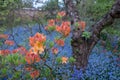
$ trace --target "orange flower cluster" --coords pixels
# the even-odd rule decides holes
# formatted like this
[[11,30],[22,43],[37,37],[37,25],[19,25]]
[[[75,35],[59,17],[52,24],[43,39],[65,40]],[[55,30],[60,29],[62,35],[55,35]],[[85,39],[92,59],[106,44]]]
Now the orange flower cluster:
[[6,40],[4,43],[10,46],[14,45],[14,41],[10,40]]
[[66,15],[65,11],[61,11],[60,13],[59,11],[57,15],[62,17]]
[[56,20],[52,19],[48,21],[48,25],[50,26],[54,26],[55,25],[55,21]]
[[29,64],[31,64],[35,62],[39,62],[40,60],[40,58],[38,54],[31,53],[27,53],[25,57],[26,62]]
[[13,54],[18,52],[18,49],[15,49],[13,50],[12,51]]
[[28,66],[24,68],[26,69],[24,70],[28,71],[32,71],[34,69],[30,66]]
[[57,39],[55,40],[56,44],[58,44],[60,46],[64,46],[64,44],[65,44],[63,39]]
[[30,75],[32,78],[37,78],[40,74],[38,70],[35,70],[31,72]]
[[44,34],[36,33],[34,36],[29,38],[29,43],[31,47],[30,52],[31,54],[31,52],[37,54],[37,53],[41,54],[44,50],[45,47],[44,44],[46,41],[46,36],[42,35]]
[[11,53],[11,51],[7,49],[3,50],[0,50],[0,55],[7,55]]
[[65,37],[69,35],[70,31],[70,22],[66,21],[67,22],[62,22],[61,26],[57,26],[56,28],[56,32],[57,31],[65,36]]
[[56,19],[56,23],[57,22],[61,21],[62,17],[64,17],[66,15],[65,11],[60,11],[62,12],[58,12]]
[[62,60],[62,64],[64,64],[65,62],[65,65],[68,61],[68,57],[64,57],[63,55]]
[[58,52],[58,48],[52,48],[52,52],[53,54],[57,54]]
[[84,21],[80,21],[79,23],[80,27],[78,27],[82,29],[83,32],[85,29],[86,23]]
[[0,55],[5,55],[17,53],[19,52],[20,54],[24,54],[28,53],[28,52],[25,47],[19,47],[19,48],[12,50],[7,49],[3,50],[0,50]]
[[8,39],[9,36],[6,34],[0,34],[0,38],[7,39]]
[[48,24],[45,28],[45,30],[49,30],[51,28],[55,28],[55,21],[56,20],[52,19],[48,21]]
[[22,54],[27,54],[28,53],[28,49],[27,51],[26,48],[22,46],[18,48],[15,50]]

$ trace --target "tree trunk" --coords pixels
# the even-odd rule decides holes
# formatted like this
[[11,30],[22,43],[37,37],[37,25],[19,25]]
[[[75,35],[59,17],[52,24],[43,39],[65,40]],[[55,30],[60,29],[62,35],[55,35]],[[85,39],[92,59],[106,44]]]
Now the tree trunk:
[[[82,33],[83,33],[80,29],[74,30],[72,32],[73,36],[72,37],[72,43],[71,43],[73,51],[73,56],[74,56],[76,60],[75,64],[77,68],[78,69],[82,68],[86,68],[88,62],[88,58],[91,52],[91,51],[97,42],[99,41],[100,33],[102,30],[103,29],[107,26],[105,25],[111,25],[114,21],[114,19],[119,18],[120,18],[120,0],[116,0],[115,4],[114,4],[109,12],[101,19],[95,24],[94,24],[89,32],[93,33],[92,34],[92,36],[88,39],[86,40],[83,36],[82,38]],[[77,14],[79,14],[76,7],[75,6],[74,2],[72,1],[74,0],[64,0],[65,6],[66,4],[66,9],[69,16],[70,17],[73,19],[71,20],[75,22],[80,20],[80,16]]]
[[91,43],[90,45],[89,40],[87,40],[84,38],[80,36],[78,37],[80,38],[75,38],[77,35],[75,33],[79,33],[77,32],[78,31],[74,32],[74,35],[72,38],[72,43],[73,55],[76,60],[75,64],[78,69],[83,68],[85,68],[88,62],[89,53],[90,53],[92,49],[90,49]]

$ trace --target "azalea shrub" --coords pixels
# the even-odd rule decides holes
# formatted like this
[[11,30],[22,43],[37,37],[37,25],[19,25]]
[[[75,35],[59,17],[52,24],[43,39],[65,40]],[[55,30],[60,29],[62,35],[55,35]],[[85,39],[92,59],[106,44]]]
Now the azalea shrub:
[[[29,71],[32,78],[38,78],[38,77],[42,79],[43,78],[47,78],[52,80],[53,79],[64,79],[66,77],[70,77],[70,75],[64,73],[66,72],[62,71],[61,73],[60,69],[65,68],[63,69],[67,68],[66,69],[68,68],[64,66],[66,66],[70,63],[72,63],[76,60],[72,57],[68,57],[64,55],[65,56],[60,56],[58,55],[62,52],[59,50],[59,46],[60,47],[64,48],[65,44],[65,39],[66,41],[67,36],[69,36],[71,30],[70,26],[70,22],[68,21],[62,21],[62,18],[65,14],[65,12],[60,12],[59,14],[58,12],[57,18],[56,20],[52,19],[48,21],[48,25],[45,28],[45,30],[51,33],[52,32],[56,32],[58,35],[54,37],[54,40],[47,39],[47,38],[44,34],[40,33],[37,33],[33,36],[29,38],[30,45],[30,49],[27,54],[26,53],[25,59],[28,64]],[[68,69],[71,67],[70,65]]]
[[[40,33],[38,32],[34,35],[29,37],[29,47],[28,51],[25,47],[21,46],[18,47],[18,48],[11,50],[8,49],[0,50],[0,56],[3,57],[2,62],[1,62],[2,66],[1,67],[0,73],[2,78],[6,78],[17,79],[17,77],[23,79],[42,79],[46,78],[50,80],[57,79],[69,79],[73,71],[72,68],[72,66],[75,61],[76,60],[72,57],[64,55],[60,56],[60,55],[62,52],[63,49],[64,51],[65,42],[67,38],[70,34],[71,30],[71,26],[69,21],[63,21],[62,18],[67,14],[63,11],[57,14],[56,19],[52,19],[48,20],[48,23],[46,27],[45,28],[46,32],[47,32],[50,34],[55,33],[56,35],[53,40],[49,39],[44,33]],[[3,44],[7,46],[12,46],[16,43],[14,41],[10,40],[8,40],[9,35],[1,34],[0,37],[2,39],[1,42],[2,46]],[[76,27],[82,30],[83,31],[85,31],[85,22],[83,21],[79,22],[76,22]],[[5,73],[10,72],[8,71],[16,73],[12,75],[11,74],[13,73],[7,73],[9,74],[4,76]],[[7,69],[2,67],[6,65],[8,65]],[[66,71],[68,72],[70,73],[66,73]],[[15,77],[13,76],[16,75]],[[4,63],[3,65],[2,63]],[[10,71],[9,69],[10,67]]]

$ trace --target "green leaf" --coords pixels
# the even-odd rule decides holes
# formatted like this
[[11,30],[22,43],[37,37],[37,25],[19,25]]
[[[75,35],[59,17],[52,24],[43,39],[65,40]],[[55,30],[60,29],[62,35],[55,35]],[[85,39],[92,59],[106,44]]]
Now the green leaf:
[[62,61],[61,57],[57,57],[56,60],[58,63],[61,63]]
[[76,59],[72,57],[70,57],[69,60],[70,63],[72,63],[76,61]]
[[0,46],[4,45],[2,44],[4,43],[0,42]]
[[54,42],[52,40],[49,44],[49,46],[51,49],[54,45]]
[[77,27],[79,26],[79,23],[77,22],[75,22],[74,26]]
[[2,74],[6,74],[7,73],[7,69],[6,68],[2,68],[1,70]]
[[50,69],[49,68],[45,68],[45,75],[46,77],[50,75]]
[[9,0],[10,3],[14,2],[14,0]]
[[18,71],[14,73],[13,78],[16,79],[20,78],[21,73],[22,72]]
[[31,78],[30,74],[28,72],[26,75],[25,73],[25,78],[26,80],[30,80]]
[[50,31],[54,31],[55,30],[55,26],[49,26],[48,29]]
[[91,33],[86,31],[82,33],[82,37],[86,37],[84,38],[89,39],[91,35]]
[[63,17],[58,15],[56,17],[57,19],[61,19]]

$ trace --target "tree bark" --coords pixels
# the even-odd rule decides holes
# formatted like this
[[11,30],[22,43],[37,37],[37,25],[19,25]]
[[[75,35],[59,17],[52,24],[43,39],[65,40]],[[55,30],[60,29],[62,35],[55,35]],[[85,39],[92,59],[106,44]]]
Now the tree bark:
[[[72,37],[72,43],[71,43],[73,51],[73,56],[74,56],[76,60],[75,64],[77,68],[78,69],[82,68],[86,68],[88,62],[88,58],[91,52],[91,51],[98,41],[99,41],[100,33],[106,26],[107,25],[111,25],[114,21],[116,18],[120,18],[120,0],[116,0],[111,9],[108,13],[104,15],[104,17],[94,24],[89,32],[91,32],[91,34],[92,34],[90,38],[86,40],[83,36],[82,38],[82,33],[84,33],[80,30],[79,29],[75,30],[72,31],[73,36]],[[75,8],[75,3],[74,5],[73,0],[64,0],[64,2],[66,6],[67,9],[66,9],[69,15],[69,17],[71,17],[74,22],[79,21],[80,19],[80,17],[76,7]]]

